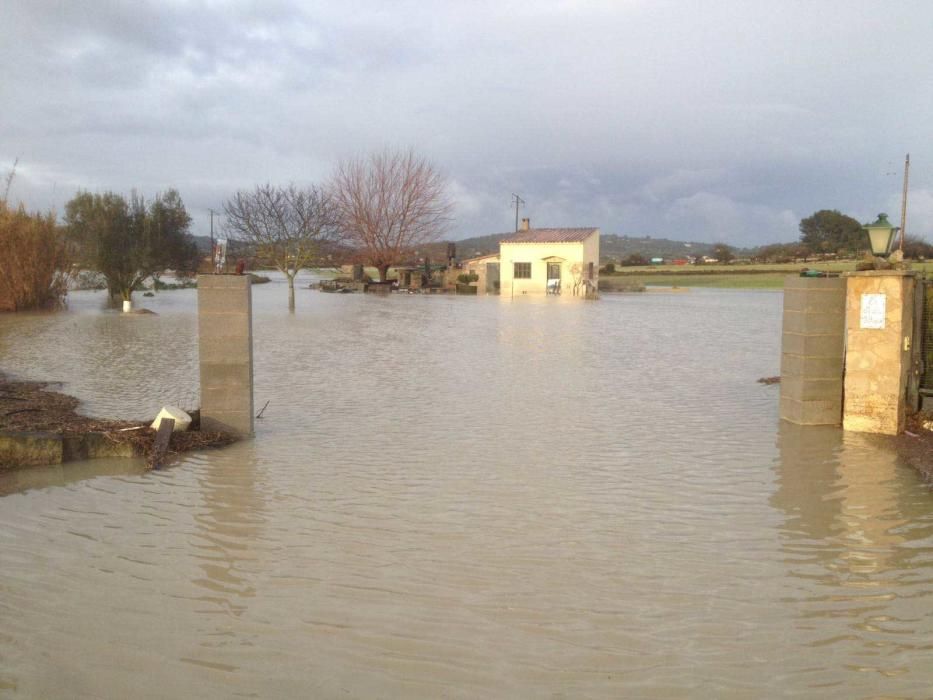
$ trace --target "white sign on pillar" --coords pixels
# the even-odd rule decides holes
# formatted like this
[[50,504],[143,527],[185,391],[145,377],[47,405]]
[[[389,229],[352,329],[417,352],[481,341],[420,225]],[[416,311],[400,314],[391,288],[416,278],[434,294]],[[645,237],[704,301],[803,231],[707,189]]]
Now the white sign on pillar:
[[860,329],[885,329],[886,305],[886,294],[861,294],[860,319]]

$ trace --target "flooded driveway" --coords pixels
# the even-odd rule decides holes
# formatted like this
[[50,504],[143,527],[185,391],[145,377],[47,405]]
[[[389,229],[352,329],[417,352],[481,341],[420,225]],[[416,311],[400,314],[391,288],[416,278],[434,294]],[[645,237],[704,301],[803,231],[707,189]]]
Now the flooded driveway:
[[[926,697],[933,685],[933,496],[884,438],[779,424],[777,389],[755,381],[779,372],[781,294],[769,292],[706,291],[610,296],[594,303],[555,303],[550,299],[298,294],[298,313],[289,316],[283,283],[254,287],[256,408],[270,401],[253,441],[185,457],[165,471],[144,473],[139,462],[100,462],[0,476],[0,697],[775,697]],[[146,418],[165,403],[197,405],[196,293],[179,290],[141,301],[160,315],[128,318],[100,311],[101,293],[75,293],[68,313],[0,318],[0,368],[24,378],[63,380],[88,412],[107,417]]]

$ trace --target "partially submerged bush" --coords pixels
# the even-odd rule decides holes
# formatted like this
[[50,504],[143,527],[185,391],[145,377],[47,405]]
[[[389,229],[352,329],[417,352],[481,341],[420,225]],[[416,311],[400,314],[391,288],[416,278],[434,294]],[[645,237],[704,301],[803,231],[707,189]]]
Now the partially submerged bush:
[[0,297],[0,311],[17,311],[31,309],[53,309],[63,305],[67,289],[67,276],[70,270],[70,256],[64,238],[56,225],[54,214],[29,214],[22,205],[14,209],[0,199]]
[[158,291],[169,290],[188,289],[197,288],[197,282],[194,280],[186,278],[175,278],[179,280],[174,283],[168,282],[164,282],[160,279],[156,277],[153,277],[152,289]]
[[90,290],[95,291],[107,289],[106,278],[98,272],[87,270],[83,270],[75,275],[71,282],[71,289],[76,290]]

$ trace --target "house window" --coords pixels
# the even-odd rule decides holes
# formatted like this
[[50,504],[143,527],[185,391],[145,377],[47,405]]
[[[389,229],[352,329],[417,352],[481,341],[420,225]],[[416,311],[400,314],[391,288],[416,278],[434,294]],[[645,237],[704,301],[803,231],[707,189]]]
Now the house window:
[[531,279],[531,263],[514,263],[514,278],[519,279]]
[[593,280],[594,278],[594,264],[593,262],[589,262],[587,268],[587,279],[589,280]]

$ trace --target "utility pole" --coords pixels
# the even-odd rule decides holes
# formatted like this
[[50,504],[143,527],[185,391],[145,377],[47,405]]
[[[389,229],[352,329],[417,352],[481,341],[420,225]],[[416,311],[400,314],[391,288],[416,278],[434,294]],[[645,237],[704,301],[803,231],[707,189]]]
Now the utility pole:
[[512,200],[511,200],[515,207],[515,231],[517,232],[519,229],[519,208],[525,204],[525,202],[518,194],[512,193]]
[[209,209],[210,215],[210,230],[211,250],[211,254],[213,258],[214,252],[214,230],[213,226],[214,216],[216,212],[211,208]]
[[908,153],[905,158],[903,185],[902,200],[900,228],[900,250],[903,252],[905,242],[906,228],[906,219],[907,201],[908,189],[909,167],[910,162]]

